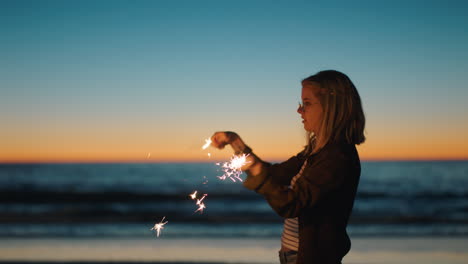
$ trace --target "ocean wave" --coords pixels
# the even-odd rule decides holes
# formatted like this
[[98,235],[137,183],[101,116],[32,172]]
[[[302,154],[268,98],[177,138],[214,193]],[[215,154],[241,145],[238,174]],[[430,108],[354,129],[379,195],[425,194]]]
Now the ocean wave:
[[[240,182],[220,181],[217,177],[219,173],[213,164],[188,164],[60,164],[0,165],[0,236],[6,232],[11,235],[19,234],[66,235],[68,228],[78,236],[85,231],[91,235],[102,234],[111,236],[121,234],[136,235],[143,223],[150,223],[165,216],[170,219],[170,223],[182,223],[188,228],[179,228],[178,236],[190,235],[190,226],[218,226],[223,223],[229,226],[252,226],[259,227],[282,222],[260,195],[245,189]],[[390,234],[394,233],[435,234],[468,234],[468,162],[423,162],[417,163],[401,162],[385,163],[362,163],[363,170],[352,215],[350,219],[351,230],[360,234]],[[195,190],[208,195],[205,200],[207,207],[202,214],[194,212],[198,206],[187,196]],[[216,233],[216,228],[207,227],[195,234],[202,236]],[[229,237],[243,228],[232,227],[233,232],[227,227],[223,231]],[[98,226],[106,230],[113,230],[112,226],[120,226],[122,230],[103,231],[92,226]],[[16,226],[17,233],[8,233],[11,226]],[[22,233],[20,226],[28,226],[32,228]],[[134,224],[140,227],[136,229],[128,228]],[[245,234],[255,236],[254,230]],[[83,227],[81,231],[74,227]]]
[[[66,202],[70,203],[91,202],[112,202],[163,201],[174,200],[179,201],[186,200],[188,196],[195,188],[188,189],[178,192],[157,192],[149,193],[145,192],[111,191],[102,192],[78,191],[59,191],[37,190],[33,188],[16,190],[6,189],[0,189],[0,204],[5,203],[49,203]],[[385,192],[365,191],[358,191],[356,198],[361,200],[384,199],[398,198],[399,199],[425,199],[432,200],[457,199],[468,200],[468,192],[425,192],[401,193],[389,191]],[[221,190],[202,190],[199,192],[209,194],[210,199],[218,199],[242,201],[249,200],[259,200],[264,198],[253,192],[234,190],[229,191]]]
[[[152,219],[152,221],[133,223],[122,223],[118,222],[108,223],[77,223],[73,224],[65,223],[31,223],[27,224],[21,223],[0,224],[0,238],[7,238],[25,237],[30,238],[50,238],[55,237],[78,238],[148,238],[155,237],[154,232],[150,230],[159,219]],[[279,239],[282,231],[282,222],[268,223],[222,223],[200,222],[196,223],[190,222],[176,221],[169,217],[168,222],[161,234],[162,238],[251,238],[255,239],[262,238],[275,238]],[[368,236],[388,237],[397,236],[401,237],[408,236],[448,236],[452,237],[468,235],[468,225],[452,224],[418,225],[411,224],[405,225],[383,224],[350,224],[347,229],[348,232],[351,237]]]

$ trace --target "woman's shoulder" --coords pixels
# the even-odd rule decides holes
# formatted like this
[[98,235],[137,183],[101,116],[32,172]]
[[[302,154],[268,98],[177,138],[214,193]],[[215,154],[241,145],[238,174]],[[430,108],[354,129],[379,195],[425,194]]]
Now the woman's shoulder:
[[309,157],[305,173],[307,179],[317,183],[325,182],[336,177],[340,177],[346,175],[352,175],[359,176],[360,172],[360,162],[354,145],[335,143],[331,143],[326,145],[317,153]]
[[354,161],[359,159],[357,151],[355,145],[344,142],[329,142],[318,152],[310,157],[311,159],[316,160],[320,160],[324,161],[327,160],[337,162]]

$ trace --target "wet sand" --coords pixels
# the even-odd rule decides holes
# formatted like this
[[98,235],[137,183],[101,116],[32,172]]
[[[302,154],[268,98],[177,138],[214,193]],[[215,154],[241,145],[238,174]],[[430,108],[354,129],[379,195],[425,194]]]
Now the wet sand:
[[[35,238],[24,238],[4,239],[0,240],[0,264],[13,263],[32,263],[36,264],[49,263],[118,263],[122,264],[127,263],[214,264],[232,263],[255,264],[278,263],[277,254],[279,243],[278,239],[260,239],[256,240],[235,238],[217,239],[177,239],[162,237],[143,239],[124,239],[98,238],[94,239],[86,238],[74,239],[52,238],[47,239]],[[353,238],[353,244],[350,253],[344,258],[343,263],[354,264],[419,264],[441,263],[448,264],[468,264],[468,237],[453,238],[447,237],[394,237],[390,238],[376,237]]]

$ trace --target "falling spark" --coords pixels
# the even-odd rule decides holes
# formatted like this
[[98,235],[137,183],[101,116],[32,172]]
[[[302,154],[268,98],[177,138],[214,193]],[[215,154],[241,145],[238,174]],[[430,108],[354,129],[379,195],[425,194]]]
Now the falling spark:
[[203,209],[204,209],[207,207],[203,204],[205,203],[201,203],[199,206],[199,207],[194,213],[198,212],[199,210],[201,214],[202,212],[203,214]]
[[194,213],[198,212],[203,213],[203,209],[207,208],[206,207],[204,203],[202,202],[208,194],[203,194],[203,196],[199,199],[196,198],[197,194],[197,192],[195,189],[194,193],[193,193],[189,195],[193,201],[194,200],[197,199],[196,204],[197,206],[198,204],[198,208]]
[[219,179],[224,180],[227,178],[231,179],[234,183],[236,180],[243,181],[240,177],[241,173],[242,175],[242,169],[241,171],[242,166],[243,166],[248,163],[246,160],[248,154],[243,154],[238,156],[234,155],[233,156],[229,162],[220,163],[216,163],[216,165],[220,165],[224,172],[223,176],[218,176]]
[[196,199],[197,192],[195,189],[194,193],[193,193],[189,195],[191,198],[192,199]]
[[208,194],[204,194],[201,199],[197,199],[197,200],[196,204],[199,205],[203,204],[202,203],[202,202],[207,195]]
[[151,156],[151,153],[148,153],[147,158],[148,160]]
[[165,216],[164,216],[160,223],[156,223],[152,229],[151,227],[151,230],[155,230],[157,234],[157,237],[159,237],[160,233],[160,229],[161,231],[164,227],[164,225],[168,223],[168,221],[164,222],[163,222],[165,218]]
[[[242,173],[241,169],[244,165],[248,163],[246,159],[248,155],[244,154],[240,155],[234,155],[229,162],[219,163],[215,164],[221,166],[224,172],[223,176],[218,176],[219,179],[224,180],[227,178],[231,179],[233,182],[240,181],[244,181],[239,177]],[[193,200],[197,200],[195,204],[199,207],[194,213],[198,212],[203,213],[203,211],[206,207],[203,201],[208,194],[204,194],[200,199],[197,199],[197,189],[191,194],[188,196]],[[210,138],[205,140],[205,144],[202,147],[202,149],[206,149],[210,146],[212,142]],[[211,153],[208,153],[208,157],[211,157]],[[207,180],[202,184],[205,184],[209,181]],[[207,178],[204,176],[205,180]]]
[[212,142],[210,138],[206,139],[205,138],[205,143],[202,147],[203,150],[207,148],[211,145]]

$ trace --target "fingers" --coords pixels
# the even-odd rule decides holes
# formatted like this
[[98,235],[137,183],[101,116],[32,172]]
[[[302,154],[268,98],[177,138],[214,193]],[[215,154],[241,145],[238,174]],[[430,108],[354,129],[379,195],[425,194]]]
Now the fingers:
[[227,132],[221,131],[223,132],[215,132],[211,138],[212,143],[210,144],[214,147],[219,149],[223,149],[225,146],[229,144],[236,138],[237,134],[233,132]]
[[228,144],[228,139],[225,132],[215,132],[211,138],[212,142],[211,145],[215,147],[215,148],[222,149]]
[[211,141],[211,146],[215,147],[216,148],[220,149],[224,148],[225,144],[223,146],[222,141],[222,140],[223,135],[221,134],[225,132],[215,132],[210,138],[212,142]]

